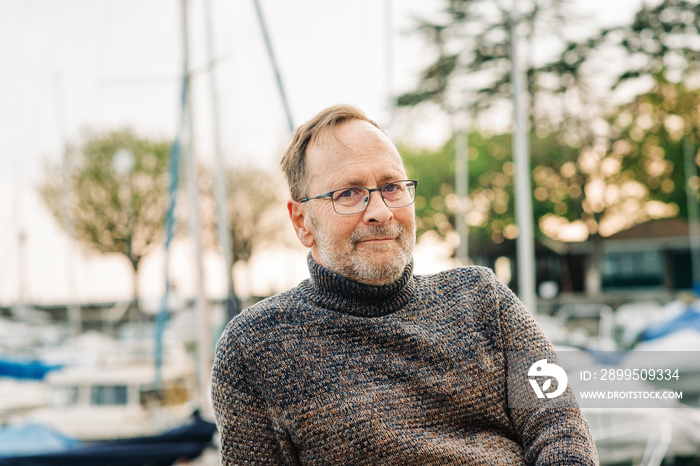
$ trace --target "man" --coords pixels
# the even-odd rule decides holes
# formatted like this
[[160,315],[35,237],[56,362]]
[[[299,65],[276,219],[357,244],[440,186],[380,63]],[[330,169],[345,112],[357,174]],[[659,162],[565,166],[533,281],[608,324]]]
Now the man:
[[364,464],[429,465],[466,464],[597,464],[595,448],[587,425],[570,393],[541,405],[514,404],[525,391],[508,383],[513,371],[522,365],[517,352],[537,350],[554,358],[550,344],[514,294],[483,267],[465,267],[429,276],[412,275],[412,252],[415,241],[414,199],[417,181],[408,179],[399,153],[378,126],[353,106],[337,106],[326,109],[298,129],[281,163],[292,193],[286,207],[299,241],[311,250],[308,259],[310,278],[293,289],[252,306],[230,322],[218,344],[213,372],[213,402],[221,435],[223,464]]

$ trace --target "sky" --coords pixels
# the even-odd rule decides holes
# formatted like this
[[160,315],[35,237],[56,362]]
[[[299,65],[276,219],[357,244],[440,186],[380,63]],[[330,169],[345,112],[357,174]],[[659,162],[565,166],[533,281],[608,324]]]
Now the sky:
[[[146,136],[173,139],[177,122],[179,82],[182,57],[180,0],[0,0],[0,264],[0,306],[19,301],[40,303],[129,299],[130,287],[129,265],[122,258],[98,256],[74,246],[43,206],[35,191],[47,162],[60,162],[66,142],[78,143],[85,128],[112,129],[129,126]],[[430,61],[430,53],[420,37],[410,33],[416,17],[436,17],[443,2],[436,0],[286,0],[260,0],[296,126],[323,108],[336,103],[353,103],[385,126],[391,126],[390,96],[413,89],[420,70]],[[223,150],[227,164],[234,166],[255,163],[275,168],[290,135],[252,1],[211,0],[213,41]],[[190,0],[190,68],[194,70],[193,89],[196,154],[200,161],[210,164],[213,158],[211,97],[207,69],[205,0]],[[290,253],[284,277],[271,276],[265,257],[237,272],[242,287],[255,294],[275,292],[292,286],[307,274],[303,249]],[[642,0],[576,0],[582,13],[591,15],[602,25],[626,23]],[[447,135],[445,121],[427,114],[397,134],[424,145],[438,145]],[[154,298],[162,292],[162,253],[156,252],[144,263],[141,275],[143,292]],[[179,242],[176,279],[185,295],[192,293],[192,246],[186,241]],[[209,253],[206,270],[210,295],[222,295],[221,259]],[[417,270],[429,271],[446,263],[427,259],[421,263],[419,252]]]

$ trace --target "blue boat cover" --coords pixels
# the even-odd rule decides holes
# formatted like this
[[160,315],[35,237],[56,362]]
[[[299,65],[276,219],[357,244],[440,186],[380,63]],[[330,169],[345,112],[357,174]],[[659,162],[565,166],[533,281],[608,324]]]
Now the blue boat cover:
[[692,308],[688,307],[679,315],[668,321],[645,329],[640,336],[640,341],[654,340],[686,329],[694,329],[700,332],[700,312]]
[[42,380],[49,371],[60,369],[63,365],[51,364],[47,364],[38,360],[26,360],[0,355],[0,376],[22,379]]
[[192,422],[157,436],[141,437],[78,445],[77,447],[50,453],[12,456],[4,458],[0,457],[0,466],[145,466],[170,466],[180,460],[190,460],[196,458],[210,445],[216,429],[215,424],[203,420],[196,415]]
[[11,425],[0,428],[0,458],[10,457],[30,454],[49,453],[63,451],[78,446],[80,442],[76,440],[63,435],[41,424],[35,423],[29,423],[18,425]]

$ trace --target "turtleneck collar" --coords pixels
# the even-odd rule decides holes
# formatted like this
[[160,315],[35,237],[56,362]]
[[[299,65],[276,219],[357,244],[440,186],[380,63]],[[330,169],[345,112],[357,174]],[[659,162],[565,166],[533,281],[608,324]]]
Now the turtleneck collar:
[[409,263],[402,275],[396,282],[386,285],[378,286],[359,283],[348,279],[318,264],[309,254],[307,259],[311,278],[300,284],[301,291],[308,296],[313,303],[327,309],[359,317],[378,317],[390,314],[404,307],[408,303],[414,292],[415,286],[413,275],[413,261]]

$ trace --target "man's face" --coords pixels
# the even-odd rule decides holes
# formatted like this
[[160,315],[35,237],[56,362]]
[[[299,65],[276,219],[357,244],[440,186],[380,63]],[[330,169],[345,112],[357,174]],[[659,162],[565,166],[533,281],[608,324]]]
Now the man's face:
[[[323,266],[355,281],[376,285],[388,284],[399,278],[410,261],[415,241],[415,221],[413,205],[400,208],[388,208],[378,192],[372,192],[366,210],[361,213],[350,215],[340,215],[335,212],[330,198],[311,200],[302,204],[290,200],[288,207],[293,224],[302,243],[311,249],[312,258]],[[402,180],[407,178],[400,156],[387,136],[367,121],[351,120],[338,126],[333,134],[326,132],[307,148],[306,157],[309,197],[337,189],[354,186],[377,188],[388,182]]]

